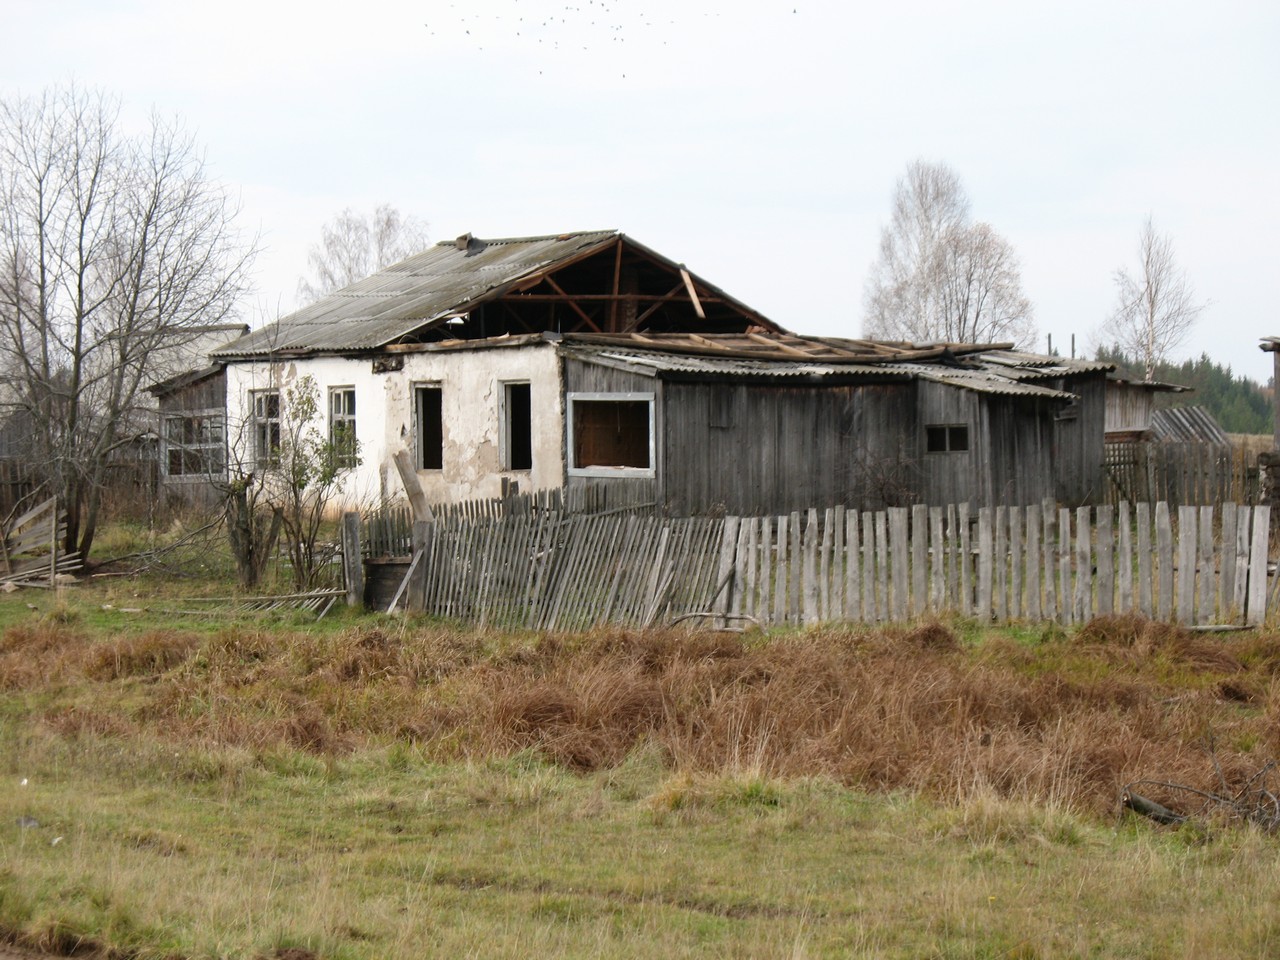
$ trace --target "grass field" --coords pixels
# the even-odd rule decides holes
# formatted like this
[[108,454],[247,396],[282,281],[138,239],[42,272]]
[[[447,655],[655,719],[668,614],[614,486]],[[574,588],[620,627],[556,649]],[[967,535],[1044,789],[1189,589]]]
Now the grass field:
[[314,626],[301,617],[196,619],[122,611],[130,587],[113,590],[0,598],[0,930],[17,943],[69,954],[77,946],[123,957],[369,958],[443,956],[770,957],[1254,957],[1280,954],[1280,843],[1262,829],[1210,819],[1176,830],[1118,814],[1123,784],[1147,777],[1219,792],[1239,789],[1279,752],[1280,637],[1256,632],[1212,640],[1117,617],[1070,635],[1049,628],[983,632],[964,622],[886,631],[830,630],[743,636],[605,631],[575,637],[509,634],[343,613]]

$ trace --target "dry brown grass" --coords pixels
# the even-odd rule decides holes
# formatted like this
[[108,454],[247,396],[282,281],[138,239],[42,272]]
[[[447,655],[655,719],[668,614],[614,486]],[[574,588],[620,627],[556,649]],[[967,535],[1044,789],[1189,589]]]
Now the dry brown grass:
[[586,635],[518,639],[479,632],[363,626],[332,635],[231,629],[210,637],[169,630],[96,640],[73,625],[49,623],[7,629],[0,638],[0,685],[46,695],[45,724],[60,736],[147,734],[163,740],[270,750],[288,747],[332,755],[393,740],[411,740],[429,758],[482,758],[533,750],[573,770],[594,770],[618,764],[641,744],[658,750],[673,768],[693,774],[744,769],[763,777],[826,776],[872,789],[920,791],[947,800],[991,794],[1098,811],[1111,809],[1123,783],[1153,776],[1210,790],[1220,787],[1215,761],[1229,784],[1242,783],[1280,750],[1280,636],[1257,633],[1220,641],[1129,616],[1097,619],[1073,635],[1030,645],[999,637],[966,647],[944,623],[885,633],[829,629],[769,641],[715,633],[609,630]]

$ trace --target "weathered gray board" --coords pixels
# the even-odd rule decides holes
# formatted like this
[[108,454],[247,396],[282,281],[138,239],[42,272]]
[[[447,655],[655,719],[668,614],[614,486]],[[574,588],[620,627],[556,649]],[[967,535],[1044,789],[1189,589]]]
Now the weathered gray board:
[[50,499],[0,524],[0,581],[33,586],[52,585],[57,574],[72,572],[81,566],[78,554],[63,552],[60,547],[65,535],[65,518],[58,512],[56,500]]
[[1177,524],[1166,504],[1059,510],[1050,502],[1017,508],[917,508],[858,513],[837,507],[773,518],[678,519],[642,514],[567,515],[548,510],[516,517],[442,520],[428,532],[418,583],[409,596],[409,607],[456,619],[550,629],[578,629],[610,622],[647,625],[697,613],[722,624],[747,619],[765,624],[839,621],[880,622],[955,612],[995,621],[1048,620],[1076,624],[1101,613],[1132,612],[1192,624],[1261,624],[1266,616],[1269,508],[1224,504],[1219,508],[1179,508]]

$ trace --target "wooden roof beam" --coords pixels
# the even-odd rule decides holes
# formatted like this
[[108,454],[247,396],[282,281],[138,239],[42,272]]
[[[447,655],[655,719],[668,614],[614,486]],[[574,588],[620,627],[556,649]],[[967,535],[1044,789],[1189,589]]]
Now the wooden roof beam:
[[601,329],[592,319],[559,285],[552,276],[548,275],[546,281],[582,319],[591,329],[598,333],[603,332]]

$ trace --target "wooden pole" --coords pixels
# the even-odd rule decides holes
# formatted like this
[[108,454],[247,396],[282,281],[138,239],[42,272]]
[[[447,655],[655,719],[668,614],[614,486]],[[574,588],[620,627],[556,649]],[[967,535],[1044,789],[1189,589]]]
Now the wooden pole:
[[351,607],[363,605],[364,585],[363,568],[360,539],[360,513],[353,511],[343,513],[341,529],[344,581],[346,588],[346,604]]

